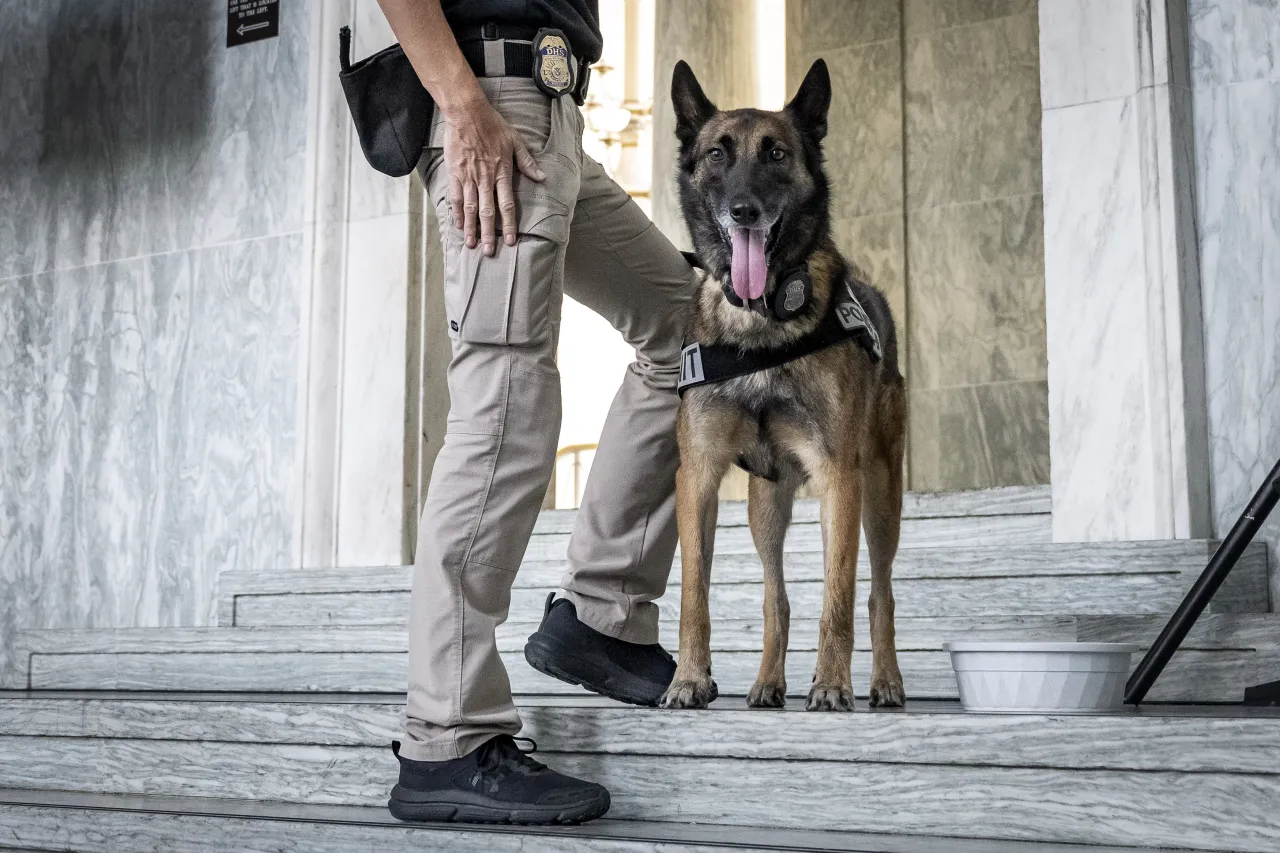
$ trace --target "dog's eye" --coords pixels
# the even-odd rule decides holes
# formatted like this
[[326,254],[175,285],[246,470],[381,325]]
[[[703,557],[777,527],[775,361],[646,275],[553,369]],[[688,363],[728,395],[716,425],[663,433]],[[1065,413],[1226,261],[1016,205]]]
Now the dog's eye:
[[785,159],[788,153],[783,149],[779,147],[775,147],[770,150],[769,156],[772,161],[781,161]]
[[722,161],[725,157],[725,152],[722,148],[714,147],[708,150],[707,155],[708,159],[714,162]]

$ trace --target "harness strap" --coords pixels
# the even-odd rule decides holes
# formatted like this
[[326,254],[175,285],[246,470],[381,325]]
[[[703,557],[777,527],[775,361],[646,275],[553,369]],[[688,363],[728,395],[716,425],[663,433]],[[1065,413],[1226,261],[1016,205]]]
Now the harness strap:
[[874,362],[881,361],[882,353],[878,335],[867,314],[846,282],[845,293],[834,302],[820,324],[810,333],[783,349],[746,349],[729,345],[692,343],[682,349],[681,370],[677,390],[680,395],[690,388],[716,383],[778,367],[851,339],[856,340],[868,353]]

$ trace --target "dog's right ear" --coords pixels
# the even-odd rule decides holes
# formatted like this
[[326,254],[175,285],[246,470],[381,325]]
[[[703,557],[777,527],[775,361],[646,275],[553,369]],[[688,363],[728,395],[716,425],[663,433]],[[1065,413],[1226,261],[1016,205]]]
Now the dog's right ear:
[[697,136],[703,126],[717,111],[715,105],[706,97],[691,68],[685,61],[679,60],[675,66],[672,79],[671,91],[676,120],[676,134],[682,146],[687,144]]

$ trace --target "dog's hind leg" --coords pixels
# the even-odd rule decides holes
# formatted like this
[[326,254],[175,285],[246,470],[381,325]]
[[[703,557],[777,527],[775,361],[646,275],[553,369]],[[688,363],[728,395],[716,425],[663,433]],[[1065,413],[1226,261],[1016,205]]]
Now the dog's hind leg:
[[785,705],[786,686],[785,661],[789,637],[789,604],[785,587],[783,568],[783,549],[785,536],[791,520],[793,503],[799,480],[788,470],[774,482],[754,475],[749,479],[748,510],[751,534],[764,569],[764,645],[759,674],[747,697],[749,707],[781,707]]
[[813,684],[807,697],[806,710],[853,711],[854,703],[851,681],[851,663],[854,641],[853,626],[863,481],[856,449],[849,448],[829,461],[822,491],[822,515],[824,550],[824,600],[819,629],[818,659]]
[[679,660],[673,681],[662,698],[661,705],[667,708],[704,708],[717,697],[717,688],[711,673],[709,593],[710,574],[718,512],[718,492],[721,481],[736,453],[735,443],[724,439],[736,435],[738,425],[734,417],[703,413],[697,430],[689,429],[682,406],[677,428],[682,461],[676,475],[677,518],[681,548],[682,576]]
[[869,611],[872,652],[872,669],[869,696],[870,706],[899,707],[905,703],[905,693],[896,653],[894,615],[895,604],[891,579],[893,562],[899,544],[903,495],[903,463],[906,423],[906,402],[902,383],[899,379],[882,388],[867,438],[864,521],[871,572]]

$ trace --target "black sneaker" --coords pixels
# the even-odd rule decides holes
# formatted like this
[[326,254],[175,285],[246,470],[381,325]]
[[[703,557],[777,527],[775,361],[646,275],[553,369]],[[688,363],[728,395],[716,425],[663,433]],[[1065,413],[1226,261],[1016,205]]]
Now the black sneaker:
[[464,757],[437,762],[415,761],[399,756],[399,741],[391,745],[400,765],[399,782],[393,789],[389,803],[390,814],[402,821],[435,821],[534,825],[575,824],[601,817],[610,807],[610,795],[603,786],[556,773],[522,751],[511,736],[500,734]]
[[670,684],[676,669],[675,659],[659,644],[647,645],[628,643],[608,636],[584,624],[577,618],[575,605],[567,599],[554,600],[553,592],[548,598],[544,616],[538,631],[531,635],[525,648],[525,657],[529,664],[543,673],[621,702],[644,706],[656,706]]

